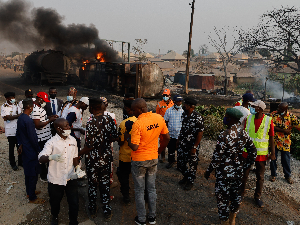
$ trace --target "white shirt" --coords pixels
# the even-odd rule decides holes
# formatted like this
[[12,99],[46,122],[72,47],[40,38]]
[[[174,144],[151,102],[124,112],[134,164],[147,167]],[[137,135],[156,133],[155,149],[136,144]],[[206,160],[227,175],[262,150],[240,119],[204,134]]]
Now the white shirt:
[[49,163],[48,173],[47,178],[50,183],[66,186],[67,182],[70,178],[75,172],[73,164],[73,159],[78,157],[78,151],[76,139],[72,136],[68,136],[65,140],[57,134],[47,141],[42,151],[39,153],[38,158],[40,159],[41,156],[48,156],[56,154],[61,154],[64,159],[64,162],[57,162],[52,159]]
[[[82,110],[77,108],[74,106],[72,106],[68,111],[67,115],[64,114],[65,117],[61,117],[65,119],[66,119],[69,113],[70,113],[74,112],[76,115],[76,122],[75,120],[72,124],[72,128],[82,128]],[[80,139],[81,135],[80,131],[74,131],[75,136]],[[66,110],[65,108],[64,112]]]
[[[40,106],[34,104],[33,113],[32,111],[31,117],[33,120],[38,119],[36,120],[40,120],[40,122],[44,122],[48,121],[46,113],[47,112],[43,109],[45,108],[39,107]],[[43,141],[48,140],[51,138],[52,134],[51,135],[50,123],[47,124],[47,125],[40,129],[36,129],[37,137],[38,135],[38,140],[39,142]]]
[[70,107],[72,106],[71,103],[69,103],[65,106],[63,111],[61,110],[59,111],[57,115],[62,118],[66,118],[68,114]]
[[[22,114],[24,110],[23,109],[23,101],[22,99],[19,103],[19,107],[20,107]],[[37,99],[33,98],[32,97],[32,101],[35,101]]]
[[50,98],[50,102],[52,114],[53,112],[53,102],[55,106],[55,110],[57,116],[58,112],[57,109],[58,111],[57,99],[56,98],[54,99]]
[[[17,115],[21,113],[21,110],[18,105],[14,103],[15,104],[9,105],[6,101],[1,107],[1,117],[3,118],[8,115],[15,116],[13,115]],[[6,137],[11,136],[16,136],[17,122],[18,119],[16,119],[12,120],[4,121],[5,131],[5,133]]]

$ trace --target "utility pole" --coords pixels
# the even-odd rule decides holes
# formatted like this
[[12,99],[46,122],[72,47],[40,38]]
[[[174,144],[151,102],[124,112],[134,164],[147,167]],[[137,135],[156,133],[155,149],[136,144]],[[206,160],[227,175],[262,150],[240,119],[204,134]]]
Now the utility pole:
[[192,32],[193,21],[194,9],[195,0],[193,0],[192,5],[192,10],[191,17],[190,28],[189,37],[188,48],[187,57],[186,72],[186,76],[185,89],[185,93],[188,94],[189,77],[189,73],[190,59],[191,46]]

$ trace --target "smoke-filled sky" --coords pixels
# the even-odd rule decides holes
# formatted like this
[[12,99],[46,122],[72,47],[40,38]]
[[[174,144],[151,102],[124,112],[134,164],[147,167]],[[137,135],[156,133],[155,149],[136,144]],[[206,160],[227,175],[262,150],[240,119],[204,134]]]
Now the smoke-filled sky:
[[[131,42],[132,46],[136,38],[148,39],[148,44],[144,47],[144,51],[158,53],[160,48],[161,53],[165,53],[169,50],[174,50],[180,53],[187,49],[189,26],[191,15],[191,8],[189,4],[193,0],[90,0],[86,1],[78,0],[31,0],[27,6],[27,10],[40,7],[51,8],[59,14],[62,25],[75,24],[84,24],[88,27],[87,32],[98,30],[98,34],[101,39],[108,39]],[[300,8],[300,0],[225,0],[216,0],[204,1],[196,0],[193,31],[192,48],[197,52],[201,44],[208,44],[208,34],[213,31],[213,27],[221,28],[225,26],[235,27],[247,29],[256,25],[260,16],[267,11],[283,6],[293,6]],[[27,27],[26,20],[23,25],[14,31],[15,37],[11,36],[5,39],[25,39],[30,40],[39,45],[43,46],[45,41],[52,41],[54,40],[42,40],[25,31],[23,26]],[[4,52],[5,47],[7,52],[12,51],[22,51],[21,46],[8,44],[1,36],[0,43],[0,52]],[[46,38],[48,30],[46,31],[45,27],[52,27],[49,32],[55,32],[63,26],[53,27],[53,18],[49,17],[46,23],[39,24],[38,27],[43,30]],[[70,35],[69,29],[63,29],[56,33],[60,36],[65,36]],[[26,49],[36,50],[29,43]],[[120,46],[116,43],[115,49],[120,51]],[[209,51],[214,51],[213,47],[209,46]],[[8,1],[0,0],[1,5]],[[11,15],[7,14],[8,20]]]

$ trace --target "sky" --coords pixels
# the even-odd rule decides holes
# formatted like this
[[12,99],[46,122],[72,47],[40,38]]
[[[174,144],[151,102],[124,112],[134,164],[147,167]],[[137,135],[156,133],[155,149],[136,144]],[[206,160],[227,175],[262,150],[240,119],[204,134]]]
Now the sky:
[[[130,42],[131,46],[135,45],[135,39],[147,39],[148,43],[142,49],[147,52],[158,53],[165,53],[169,50],[173,50],[181,54],[187,49],[191,16],[191,7],[189,4],[193,0],[85,0],[31,0],[32,7],[39,7],[52,8],[65,18],[64,24],[94,24],[99,31],[99,35],[101,39],[105,39]],[[294,6],[300,9],[300,0],[214,0],[206,1],[195,0],[195,9],[192,42],[192,47],[196,53],[202,44],[207,44],[209,47],[209,51],[216,51],[213,47],[209,45],[208,37],[209,33],[213,31],[214,26],[219,29],[225,27],[235,27],[245,29],[253,27],[257,24],[261,15],[270,10],[284,6]],[[8,44],[0,40],[0,51],[3,51],[4,46],[11,50],[18,51],[15,47]],[[120,52],[120,45],[116,44],[114,48]]]

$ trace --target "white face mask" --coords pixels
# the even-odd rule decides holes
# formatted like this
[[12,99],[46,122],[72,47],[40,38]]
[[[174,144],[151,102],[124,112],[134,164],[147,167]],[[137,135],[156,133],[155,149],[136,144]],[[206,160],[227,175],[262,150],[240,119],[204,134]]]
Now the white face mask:
[[67,101],[73,101],[73,96],[67,96]]
[[42,109],[43,108],[46,106],[46,102],[43,102],[41,105]]
[[61,134],[66,137],[67,137],[71,134],[71,130],[62,130],[65,131]]

